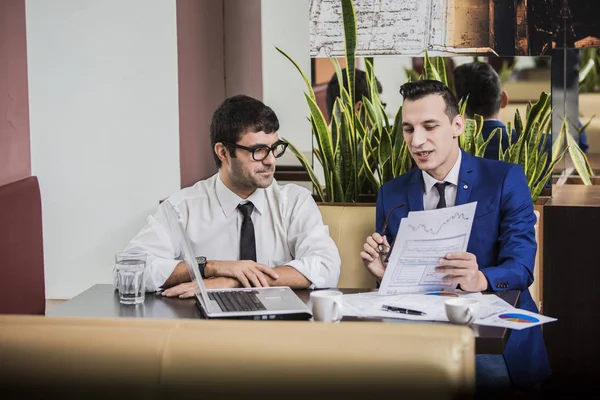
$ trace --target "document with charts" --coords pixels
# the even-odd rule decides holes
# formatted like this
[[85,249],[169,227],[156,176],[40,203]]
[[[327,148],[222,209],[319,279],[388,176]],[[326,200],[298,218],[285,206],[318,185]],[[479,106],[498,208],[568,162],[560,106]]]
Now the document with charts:
[[463,252],[467,249],[477,202],[467,204],[427,211],[410,212],[407,217],[402,219],[379,290],[379,294],[417,293],[435,291],[452,291],[456,289],[457,284],[446,284],[441,280],[446,274],[435,272],[435,268],[439,265],[438,260],[450,252]]

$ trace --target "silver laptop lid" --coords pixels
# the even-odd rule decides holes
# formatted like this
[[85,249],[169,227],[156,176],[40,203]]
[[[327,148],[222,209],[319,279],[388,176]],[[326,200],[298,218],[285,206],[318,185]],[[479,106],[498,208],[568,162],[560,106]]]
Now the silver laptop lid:
[[164,205],[169,232],[169,235],[172,241],[174,248],[179,250],[180,254],[187,265],[192,281],[197,281],[196,290],[196,296],[200,299],[202,307],[207,312],[211,309],[207,306],[211,304],[199,270],[197,262],[190,243],[181,223],[180,223],[178,214],[169,200],[165,200],[162,204]]

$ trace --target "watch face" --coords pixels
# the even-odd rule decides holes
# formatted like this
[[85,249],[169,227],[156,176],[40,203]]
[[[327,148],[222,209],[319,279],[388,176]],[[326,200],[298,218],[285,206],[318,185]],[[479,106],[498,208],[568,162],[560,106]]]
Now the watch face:
[[198,256],[200,257],[196,257],[196,260],[199,265],[201,264],[205,264],[206,262],[206,257],[202,256]]

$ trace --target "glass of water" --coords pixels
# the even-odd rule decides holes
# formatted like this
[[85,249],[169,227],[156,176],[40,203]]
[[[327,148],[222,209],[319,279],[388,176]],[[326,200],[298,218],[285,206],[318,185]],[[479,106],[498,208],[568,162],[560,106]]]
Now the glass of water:
[[115,257],[115,275],[116,283],[119,293],[120,303],[125,304],[139,304],[144,302],[145,298],[145,282],[146,254],[136,253],[118,253]]

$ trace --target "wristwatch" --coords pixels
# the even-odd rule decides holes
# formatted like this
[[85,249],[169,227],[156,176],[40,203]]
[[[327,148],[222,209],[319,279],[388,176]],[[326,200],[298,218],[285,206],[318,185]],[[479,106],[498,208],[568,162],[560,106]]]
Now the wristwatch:
[[205,269],[207,260],[206,257],[202,256],[196,257],[196,259],[198,266],[202,279],[206,279],[205,273]]

